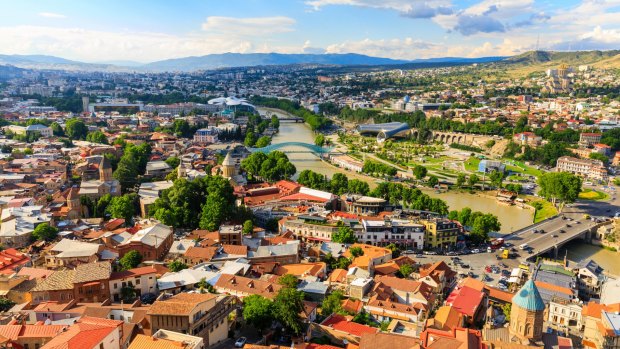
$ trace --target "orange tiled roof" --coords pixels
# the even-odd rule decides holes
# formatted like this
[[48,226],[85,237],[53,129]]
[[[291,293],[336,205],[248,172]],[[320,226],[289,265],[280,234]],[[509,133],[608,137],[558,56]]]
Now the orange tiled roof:
[[156,301],[151,307],[148,312],[148,314],[157,315],[187,315],[200,303],[215,299],[217,296],[213,294],[205,293],[207,294],[191,293],[180,293],[165,300]]

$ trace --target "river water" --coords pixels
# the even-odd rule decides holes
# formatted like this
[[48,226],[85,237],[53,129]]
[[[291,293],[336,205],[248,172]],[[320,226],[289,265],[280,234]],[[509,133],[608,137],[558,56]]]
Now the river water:
[[[501,233],[506,234],[526,226],[532,223],[533,210],[522,209],[512,206],[506,206],[497,204],[496,200],[492,198],[464,193],[448,192],[439,194],[431,190],[426,191],[429,196],[441,198],[446,201],[451,210],[459,210],[465,207],[470,207],[473,211],[491,212],[497,215],[502,225]],[[374,180],[366,176],[361,175],[335,167],[321,160],[312,153],[289,153],[288,156],[299,172],[308,169],[325,175],[330,177],[335,173],[340,172],[346,174],[350,179],[355,178],[370,181],[371,188],[376,185]],[[315,135],[306,124],[299,123],[281,122],[279,133],[273,137],[272,142],[274,144],[289,142],[303,142],[313,144]],[[305,150],[303,147],[290,146],[282,149],[287,150]],[[263,112],[273,113],[273,110],[260,109],[262,114]]]
[[[466,193],[450,192],[438,194],[431,190],[426,191],[429,196],[441,198],[446,201],[451,210],[458,210],[469,206],[472,210],[496,214],[502,225],[501,233],[506,234],[532,224],[533,210],[523,209],[513,206],[499,205],[493,198]],[[619,254],[605,250],[597,246],[586,244],[578,240],[567,245],[568,254],[567,258],[572,261],[578,262],[585,259],[593,259],[607,271],[615,275],[620,275]],[[321,160],[316,156],[310,153],[289,153],[288,156],[299,172],[308,169],[325,175],[329,177],[338,172],[344,173],[350,178],[356,178],[368,181],[371,188],[376,186],[376,181],[366,176],[361,175],[335,167]],[[303,142],[313,144],[315,135],[306,124],[281,122],[279,133],[274,136],[272,140],[273,144],[289,142]],[[290,146],[283,150],[304,150],[305,148]],[[261,113],[272,113],[277,111],[271,109],[267,110],[260,107]]]

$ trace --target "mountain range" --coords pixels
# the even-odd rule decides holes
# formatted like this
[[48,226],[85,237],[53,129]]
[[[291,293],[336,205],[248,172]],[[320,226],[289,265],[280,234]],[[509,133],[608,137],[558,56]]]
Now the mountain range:
[[227,53],[169,59],[147,63],[141,63],[130,61],[116,61],[96,63],[90,63],[75,61],[53,56],[41,55],[0,55],[0,66],[10,66],[27,69],[35,69],[81,71],[133,72],[188,72],[226,68],[261,66],[276,66],[305,64],[338,67],[358,67],[362,69],[372,67],[384,69],[394,65],[394,68],[409,69],[417,67],[480,63],[490,63],[494,66],[507,67],[524,72],[543,70],[561,63],[565,63],[570,65],[591,64],[597,67],[620,67],[620,50],[610,50],[608,51],[579,51],[569,52],[547,51],[531,51],[511,57],[503,57],[499,56],[474,58],[453,57],[407,60],[384,58],[351,53],[343,54],[292,54],[270,53]]
[[196,56],[162,60],[144,64],[128,61],[120,61],[100,63],[90,63],[75,61],[53,56],[41,55],[0,55],[0,65],[9,65],[26,69],[66,70],[71,71],[144,72],[172,72],[176,71],[187,72],[225,68],[280,65],[311,64],[330,66],[383,66],[419,63],[442,63],[459,64],[493,62],[500,60],[506,57],[489,57],[473,58],[447,57],[426,59],[404,60],[368,56],[366,55],[349,53],[345,54],[291,54],[269,53],[223,53],[200,56]]

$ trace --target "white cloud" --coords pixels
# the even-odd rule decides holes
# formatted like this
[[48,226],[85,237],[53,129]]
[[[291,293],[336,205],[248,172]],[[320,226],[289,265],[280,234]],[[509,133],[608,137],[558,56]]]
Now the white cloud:
[[46,18],[57,19],[65,19],[66,17],[65,15],[57,13],[49,12],[42,12],[38,13],[38,16]]
[[382,9],[388,9],[397,11],[406,16],[417,18],[428,18],[440,13],[445,14],[451,11],[451,0],[308,0],[304,3],[315,10],[319,10],[323,7],[335,5],[345,5],[363,7]]
[[246,36],[262,36],[270,34],[280,33],[293,31],[293,27],[296,22],[294,19],[282,16],[270,17],[241,18],[229,17],[210,16],[202,25],[202,29],[209,32],[219,33],[229,35],[237,36],[241,35]]
[[409,59],[435,57],[441,53],[441,46],[436,44],[410,38],[402,39],[388,39],[376,40],[366,39],[359,41],[349,41],[330,45],[325,49],[326,53],[358,53],[371,56],[392,58],[397,59]]
[[143,32],[115,32],[101,31],[73,28],[61,28],[41,26],[19,26],[15,27],[0,27],[0,47],[4,47],[3,53],[10,54],[46,54],[86,61],[100,61],[120,59],[146,62],[170,58],[226,52],[254,52],[254,42],[246,39],[238,38],[232,39],[225,35],[195,35],[179,36],[161,33]]

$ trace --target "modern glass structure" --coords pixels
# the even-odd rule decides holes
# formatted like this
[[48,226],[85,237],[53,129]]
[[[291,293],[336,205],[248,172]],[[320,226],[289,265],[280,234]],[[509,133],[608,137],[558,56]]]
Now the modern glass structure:
[[409,136],[411,129],[407,123],[397,122],[389,122],[391,123],[373,124],[366,124],[357,126],[357,131],[362,135],[377,135],[377,142],[381,143],[390,138],[399,137],[405,137]]

